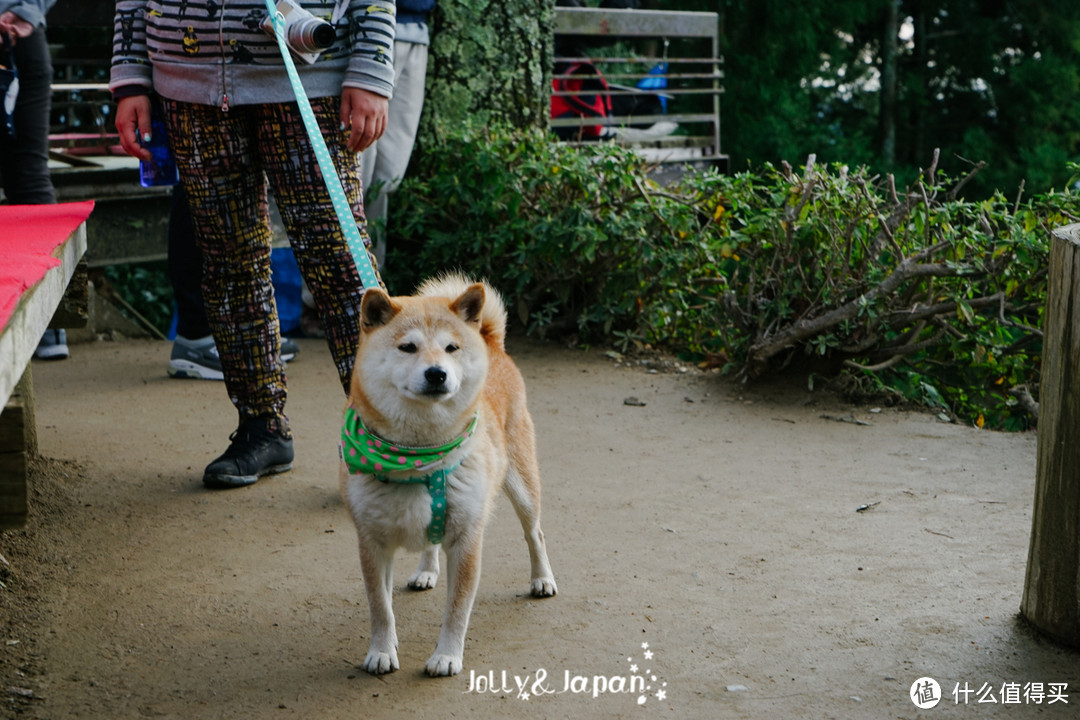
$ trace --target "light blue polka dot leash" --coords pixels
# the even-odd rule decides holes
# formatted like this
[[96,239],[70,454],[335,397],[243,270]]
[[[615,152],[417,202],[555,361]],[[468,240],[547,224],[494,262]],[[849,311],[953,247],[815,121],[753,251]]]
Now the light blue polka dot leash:
[[[463,445],[475,432],[477,421],[475,417],[463,434],[447,445],[437,448],[399,448],[371,434],[364,427],[358,415],[349,407],[342,431],[341,455],[352,473],[371,473],[382,482],[421,483],[426,485],[430,496],[432,517],[427,532],[429,543],[440,544],[445,530],[446,505],[445,486],[447,477],[460,466],[460,461],[454,465],[438,467],[449,453]],[[275,35],[298,105],[301,116],[337,216],[364,287],[376,287],[380,284],[352,214],[342,186],[298,74],[284,35],[284,16],[276,10],[272,0],[265,0]],[[434,468],[432,473],[417,476],[408,471],[423,471]],[[363,443],[355,440],[365,435]]]
[[285,20],[283,15],[277,11],[272,0],[265,0],[279,48],[298,104],[299,110],[335,211],[341,226],[364,288],[372,288],[380,285],[376,272],[370,261],[363,239],[356,224],[335,166],[330,157],[326,144],[312,110],[285,39]]

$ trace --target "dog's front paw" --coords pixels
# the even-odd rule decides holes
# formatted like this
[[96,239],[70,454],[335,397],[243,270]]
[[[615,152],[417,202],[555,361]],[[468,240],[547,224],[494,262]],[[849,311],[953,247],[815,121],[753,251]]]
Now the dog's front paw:
[[531,581],[531,594],[535,597],[550,597],[557,594],[557,588],[555,580],[551,577],[545,578],[536,578]]
[[408,580],[408,587],[413,590],[422,591],[435,588],[438,580],[438,572],[418,571]]
[[463,667],[463,659],[461,655],[456,656],[443,654],[436,652],[427,662],[425,668],[428,675],[432,677],[438,677],[451,676],[460,673]]
[[399,663],[396,653],[392,650],[388,652],[382,652],[372,648],[368,653],[362,666],[365,671],[374,675],[379,675],[389,673],[399,669]]

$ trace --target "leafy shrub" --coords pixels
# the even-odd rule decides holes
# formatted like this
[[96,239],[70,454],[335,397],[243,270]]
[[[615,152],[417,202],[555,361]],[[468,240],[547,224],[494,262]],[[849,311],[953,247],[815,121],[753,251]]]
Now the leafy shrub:
[[[393,290],[407,292],[420,277],[457,267],[490,280],[506,295],[531,332],[543,335],[554,330],[576,330],[588,338],[636,325],[637,298],[655,271],[656,232],[668,232],[666,224],[650,218],[642,163],[630,153],[605,144],[580,150],[550,142],[543,133],[521,133],[499,128],[486,130],[479,136],[451,135],[423,156],[421,168],[414,168],[395,197],[388,278]],[[664,255],[665,262],[676,248],[669,247]]]
[[395,198],[389,281],[404,293],[418,278],[456,267],[494,282],[533,334],[574,332],[581,341],[609,340],[624,348],[649,343],[750,378],[796,365],[842,379],[854,390],[903,396],[982,426],[1019,429],[1030,422],[1009,390],[1019,385],[1037,388],[1049,230],[1080,216],[1080,201],[1071,191],[1032,198],[967,200],[961,194],[967,179],[951,179],[932,166],[908,189],[894,188],[891,178],[842,167],[764,168],[731,176],[694,172],[666,189],[651,182],[640,159],[609,144],[578,148],[551,143],[543,134],[487,128],[474,132],[448,133],[424,154]]
[[107,266],[100,271],[95,272],[98,291],[118,302],[121,312],[144,329],[164,333],[170,328],[173,312],[173,293],[165,260],[141,264],[128,264]]

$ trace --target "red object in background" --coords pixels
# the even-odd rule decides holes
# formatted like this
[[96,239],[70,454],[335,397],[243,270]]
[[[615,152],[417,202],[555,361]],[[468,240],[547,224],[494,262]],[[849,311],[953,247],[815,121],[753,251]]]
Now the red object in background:
[[95,206],[92,201],[45,205],[0,205],[0,331],[6,326],[22,295],[40,281],[50,269],[59,265],[61,260],[54,253],[88,217]]

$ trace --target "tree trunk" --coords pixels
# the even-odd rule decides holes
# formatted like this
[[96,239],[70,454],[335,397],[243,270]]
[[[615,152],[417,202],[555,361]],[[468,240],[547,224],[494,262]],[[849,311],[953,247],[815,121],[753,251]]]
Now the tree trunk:
[[1057,641],[1080,647],[1080,441],[1077,436],[1080,431],[1080,223],[1053,232],[1046,311],[1037,453],[1037,473],[1032,530],[1021,613],[1038,629]]
[[896,158],[896,116],[898,45],[899,23],[898,10],[899,0],[888,0],[883,41],[880,110],[881,154],[885,169],[890,170],[894,169]]
[[478,128],[494,122],[505,122],[518,127],[546,127],[549,114],[552,50],[553,0],[439,0],[433,24],[424,117],[420,133],[421,142],[433,140],[440,131],[457,128],[469,120]]

